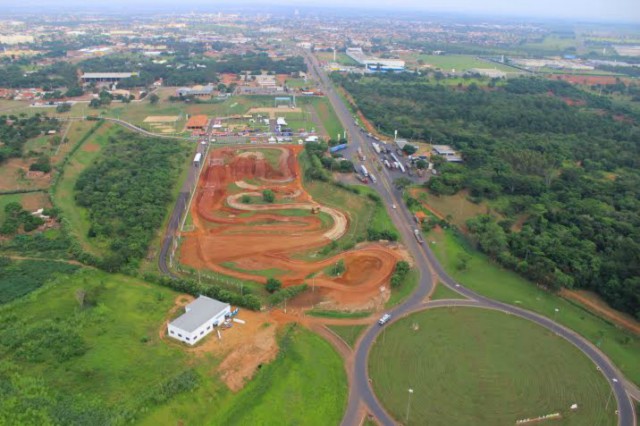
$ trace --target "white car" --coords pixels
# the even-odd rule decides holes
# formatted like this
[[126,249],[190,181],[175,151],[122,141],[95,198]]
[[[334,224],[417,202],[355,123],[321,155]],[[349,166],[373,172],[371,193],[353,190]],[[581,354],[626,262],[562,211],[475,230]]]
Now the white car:
[[391,315],[387,313],[386,313],[379,319],[378,324],[381,326],[388,322],[391,319]]
[[392,208],[395,209],[398,207],[394,204],[392,204]]

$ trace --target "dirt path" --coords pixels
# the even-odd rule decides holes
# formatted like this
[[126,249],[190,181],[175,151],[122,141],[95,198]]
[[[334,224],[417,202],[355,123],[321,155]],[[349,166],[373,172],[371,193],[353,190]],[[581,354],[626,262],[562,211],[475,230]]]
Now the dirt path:
[[[229,147],[212,150],[205,164],[191,208],[194,230],[181,234],[184,238],[180,254],[181,262],[197,269],[207,269],[239,278],[264,283],[270,275],[282,280],[284,287],[308,282],[312,275],[317,294],[314,302],[326,300],[345,309],[370,308],[384,302],[388,295],[389,280],[396,262],[403,257],[403,251],[381,244],[363,244],[354,249],[323,260],[299,260],[294,256],[320,248],[343,236],[349,228],[349,218],[344,212],[315,202],[302,186],[301,171],[295,155],[303,148],[297,145],[282,147],[277,168],[273,168],[263,155],[257,155],[256,147]],[[267,187],[277,195],[275,204],[251,204],[239,202],[242,196],[260,197]],[[339,277],[326,276],[324,269],[344,260],[346,271]],[[312,211],[313,207],[331,217],[331,223],[316,214],[299,214],[294,211]],[[291,213],[279,214],[281,209]]]
[[622,313],[617,311],[610,307],[603,301],[595,300],[579,291],[564,289],[560,290],[560,296],[579,303],[597,315],[603,317],[612,322],[640,336],[640,323],[632,318]]

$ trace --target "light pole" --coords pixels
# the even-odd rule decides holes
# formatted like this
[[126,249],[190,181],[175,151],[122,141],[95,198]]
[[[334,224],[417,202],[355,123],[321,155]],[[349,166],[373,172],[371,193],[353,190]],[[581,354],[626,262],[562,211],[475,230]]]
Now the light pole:
[[608,406],[612,396],[614,388],[613,388],[618,381],[616,378],[612,378],[612,381],[610,393],[605,407],[605,412],[608,408]]
[[408,424],[409,420],[410,409],[411,395],[413,394],[413,390],[414,389],[410,388],[408,390],[408,399],[406,416],[405,420],[405,424],[409,425]]

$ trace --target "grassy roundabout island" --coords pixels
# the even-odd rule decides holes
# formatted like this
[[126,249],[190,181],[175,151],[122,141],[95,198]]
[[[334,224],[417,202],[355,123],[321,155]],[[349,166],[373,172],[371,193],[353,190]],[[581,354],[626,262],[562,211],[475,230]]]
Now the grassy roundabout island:
[[[545,329],[526,320],[499,312],[472,308],[441,308],[413,314],[391,325],[380,336],[370,352],[369,371],[375,393],[390,414],[401,423],[415,425],[514,425],[519,420],[558,413],[562,418],[551,421],[555,424],[578,425],[616,425],[616,402],[604,377],[587,357],[569,343]],[[573,412],[569,407],[575,403],[579,408]]]

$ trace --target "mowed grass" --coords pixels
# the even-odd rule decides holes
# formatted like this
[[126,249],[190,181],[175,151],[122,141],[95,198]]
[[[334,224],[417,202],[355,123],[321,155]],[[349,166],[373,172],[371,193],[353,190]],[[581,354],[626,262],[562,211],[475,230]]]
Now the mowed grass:
[[[369,358],[369,370],[376,394],[395,419],[406,425],[513,425],[520,419],[536,417],[558,412],[563,418],[552,424],[571,425],[615,425],[617,421],[615,400],[605,408],[610,391],[607,381],[588,358],[572,345],[544,328],[525,320],[499,312],[470,308],[439,309],[412,314],[389,326],[373,347]],[[410,387],[413,391],[408,423],[406,417]],[[573,413],[569,407],[575,403],[579,408]]]
[[141,423],[145,425],[170,424],[247,425],[335,425],[340,423],[347,402],[347,381],[341,359],[329,343],[302,327],[294,326],[285,328],[279,339],[279,353],[276,360],[262,367],[254,378],[237,394],[216,389],[215,378],[209,378],[203,385],[203,389],[191,394],[180,395],[164,407],[151,415]]
[[97,159],[101,152],[108,142],[108,138],[116,133],[118,126],[110,123],[105,123],[91,136],[83,144],[73,155],[68,162],[59,181],[54,190],[53,195],[56,206],[61,209],[62,215],[68,224],[68,231],[81,245],[84,250],[95,255],[104,255],[108,248],[101,246],[97,241],[88,239],[88,232],[91,226],[87,210],[76,205],[74,197],[74,190],[75,184],[80,174]]
[[406,274],[402,283],[399,287],[391,287],[391,294],[388,301],[385,304],[385,308],[390,308],[399,304],[411,295],[417,286],[420,278],[419,273],[416,269],[412,269]]
[[350,325],[346,326],[332,325],[327,325],[327,327],[344,340],[350,347],[354,348],[357,340],[367,326],[368,325]]
[[[434,231],[425,237],[436,256],[450,275],[465,286],[485,296],[539,313],[553,319],[577,332],[599,347],[622,371],[627,378],[636,384],[640,384],[640,338],[608,322],[577,305],[541,289],[515,273],[502,268],[477,251],[466,245],[463,240],[451,231],[442,232]],[[457,269],[458,258],[463,252],[470,256],[467,269],[463,271]],[[556,307],[560,311],[555,313]]]
[[429,300],[455,299],[464,299],[465,297],[447,287],[443,283],[438,282]]
[[307,98],[301,97],[296,100],[299,105],[303,105],[308,104],[313,106],[325,130],[330,138],[334,139],[339,135],[337,134],[343,135],[344,129],[333,108],[327,98],[323,97],[317,97]]
[[473,55],[432,55],[420,54],[418,55],[411,55],[405,59],[409,65],[417,65],[419,60],[424,61],[425,65],[430,65],[435,69],[440,69],[446,72],[450,72],[455,69],[456,72],[462,72],[473,68],[486,69],[497,69],[506,72],[518,72],[518,70],[507,65],[494,63],[480,59]]

